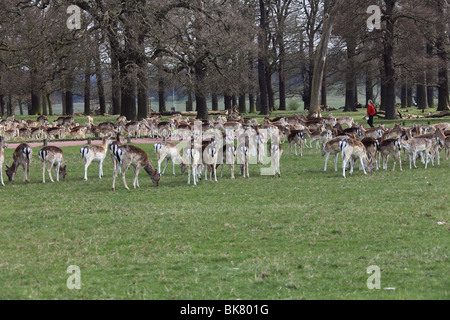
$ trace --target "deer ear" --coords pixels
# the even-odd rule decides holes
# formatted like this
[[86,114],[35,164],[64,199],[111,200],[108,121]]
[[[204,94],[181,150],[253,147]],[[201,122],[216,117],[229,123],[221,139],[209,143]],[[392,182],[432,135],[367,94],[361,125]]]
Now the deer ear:
[[8,171],[9,168],[11,168],[6,165],[5,166]]

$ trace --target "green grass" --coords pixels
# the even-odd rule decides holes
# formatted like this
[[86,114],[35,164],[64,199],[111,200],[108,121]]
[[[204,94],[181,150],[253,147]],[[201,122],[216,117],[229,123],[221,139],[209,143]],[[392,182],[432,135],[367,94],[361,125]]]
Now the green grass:
[[[409,170],[409,165],[404,164],[404,171],[378,171],[366,176],[357,169],[352,176],[343,179],[340,160],[337,173],[330,159],[327,172],[323,172],[324,160],[317,149],[306,149],[302,158],[289,153],[285,144],[281,164],[282,177],[260,176],[260,165],[250,165],[250,179],[240,177],[236,168],[236,179],[231,181],[228,167],[224,169],[224,178],[217,183],[201,180],[197,187],[187,186],[187,175],[171,176],[171,162],[157,189],[143,170],[140,175],[140,189],[127,191],[118,178],[115,192],[111,191],[112,179],[112,164],[108,157],[104,164],[105,178],[98,180],[98,164],[92,164],[88,172],[89,181],[83,181],[83,168],[78,147],[63,147],[68,170],[67,181],[42,184],[41,168],[35,147],[31,172],[31,184],[23,184],[21,168],[14,183],[9,183],[4,173],[5,187],[0,186],[0,299],[448,299],[449,279],[449,220],[450,163],[441,154],[441,165],[424,169],[424,165],[418,160],[418,169]],[[69,290],[65,284],[69,276],[66,271],[71,264],[81,268],[81,290]],[[372,264],[381,268],[381,290],[369,290],[365,284],[369,276],[366,271]],[[156,162],[152,144],[139,144],[146,150],[155,166]],[[5,149],[5,158],[8,165],[12,162],[12,149]],[[132,170],[127,171],[127,183],[132,186]]]

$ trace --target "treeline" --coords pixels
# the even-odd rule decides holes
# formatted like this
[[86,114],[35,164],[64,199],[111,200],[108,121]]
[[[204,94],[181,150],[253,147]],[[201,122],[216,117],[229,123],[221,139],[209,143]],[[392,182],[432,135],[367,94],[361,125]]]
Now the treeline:
[[[416,101],[419,108],[434,107],[434,95],[438,96],[438,110],[448,110],[449,7],[446,0],[339,0],[113,0],[5,0],[0,3],[0,110],[2,115],[13,113],[18,105],[20,114],[53,114],[51,94],[61,93],[64,114],[70,115],[74,113],[73,103],[75,94],[84,97],[84,112],[89,115],[94,108],[90,101],[95,101],[100,114],[109,113],[124,115],[130,120],[145,118],[149,111],[149,92],[157,92],[160,113],[166,111],[166,89],[174,87],[184,91],[187,112],[196,109],[199,118],[207,118],[207,100],[211,99],[212,110],[219,110],[219,97],[223,97],[224,107],[229,109],[236,105],[241,112],[268,114],[276,108],[286,110],[286,100],[292,96],[301,96],[305,107],[312,114],[317,106],[310,99],[320,93],[320,104],[327,105],[327,87],[339,85],[345,98],[345,110],[351,111],[357,103],[365,104],[368,99],[377,100],[388,118],[395,118],[396,98],[400,97],[401,107],[411,106]],[[314,72],[319,60],[326,58],[321,78],[313,84]],[[373,5],[380,9],[380,24],[376,24],[377,12],[366,10]],[[324,40],[324,25],[332,32],[330,40]],[[315,57],[320,42],[325,50]],[[363,84],[366,90],[361,96],[357,89]],[[375,23],[373,30],[368,30],[368,20]]]

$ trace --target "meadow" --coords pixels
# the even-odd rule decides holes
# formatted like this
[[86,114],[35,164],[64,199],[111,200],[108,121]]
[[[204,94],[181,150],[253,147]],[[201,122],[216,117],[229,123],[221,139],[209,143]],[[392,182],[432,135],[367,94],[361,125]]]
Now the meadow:
[[[104,163],[105,176],[99,181],[97,164],[90,165],[87,182],[83,180],[83,166],[78,147],[63,147],[68,173],[65,181],[42,184],[42,168],[36,154],[41,147],[35,148],[31,168],[31,183],[23,184],[21,168],[12,184],[4,177],[6,186],[0,186],[0,299],[151,299],[155,300],[188,299],[266,299],[270,300],[325,299],[448,299],[449,280],[449,227],[450,163],[441,152],[441,164],[426,168],[419,160],[417,169],[411,170],[405,161],[402,170],[391,171],[393,162],[389,162],[388,171],[376,171],[367,175],[356,169],[352,176],[342,177],[341,160],[336,173],[330,159],[327,172],[323,172],[324,160],[318,149],[304,149],[303,157],[294,156],[285,143],[281,163],[281,178],[260,175],[261,165],[250,165],[250,179],[241,178],[236,167],[236,179],[231,180],[228,167],[224,168],[224,177],[217,183],[202,180],[196,187],[187,184],[187,176],[176,167],[176,176],[171,175],[171,162],[156,189],[144,170],[140,175],[140,189],[127,191],[119,178],[114,193],[112,189],[112,164],[108,157]],[[81,289],[69,290],[67,268],[72,265],[79,266],[81,274]],[[367,268],[374,265],[380,268],[380,289],[369,289]],[[136,144],[148,153],[154,166],[157,162],[152,144]],[[5,149],[5,163],[11,164],[13,148]],[[354,114],[356,121],[362,122],[363,111]],[[128,185],[132,185],[132,169],[127,172]],[[388,127],[396,121],[384,121]],[[448,117],[433,122],[449,121]]]

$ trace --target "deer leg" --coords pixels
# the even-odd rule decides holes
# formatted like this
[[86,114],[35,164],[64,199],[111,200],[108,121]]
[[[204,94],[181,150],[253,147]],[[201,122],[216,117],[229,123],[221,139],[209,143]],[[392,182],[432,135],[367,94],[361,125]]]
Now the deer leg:
[[43,183],[45,183],[45,175],[46,163],[45,161],[43,162],[42,173]]
[[128,169],[130,165],[129,163],[124,165],[123,166],[122,171],[121,173],[123,182],[125,189],[129,190],[129,188],[126,182],[125,174]]

